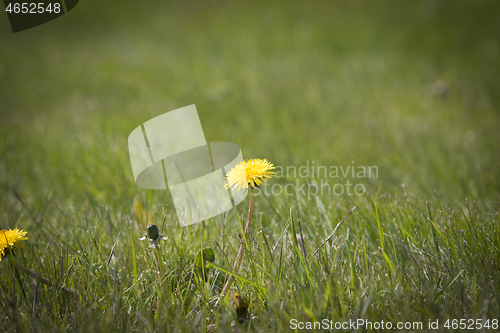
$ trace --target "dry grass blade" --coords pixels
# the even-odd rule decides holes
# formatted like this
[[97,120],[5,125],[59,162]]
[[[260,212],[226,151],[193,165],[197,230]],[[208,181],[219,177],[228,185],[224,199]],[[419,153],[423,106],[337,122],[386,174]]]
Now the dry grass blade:
[[338,223],[334,229],[333,233],[325,239],[326,240],[322,243],[320,248],[318,248],[314,253],[315,256],[319,250],[321,248],[331,239],[336,235],[338,228],[342,225],[344,221],[346,221],[349,216],[356,208],[357,207],[353,207],[343,219]]

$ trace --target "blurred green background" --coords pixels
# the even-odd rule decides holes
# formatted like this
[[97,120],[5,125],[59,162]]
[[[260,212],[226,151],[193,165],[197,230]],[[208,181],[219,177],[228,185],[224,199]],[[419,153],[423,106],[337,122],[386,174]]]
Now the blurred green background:
[[148,1],[82,1],[75,9],[58,19],[41,26],[15,34],[10,31],[6,15],[0,14],[0,181],[4,208],[13,200],[9,189],[14,188],[28,201],[44,201],[52,187],[60,201],[80,204],[87,199],[99,204],[111,203],[119,196],[132,199],[138,191],[133,179],[127,148],[127,136],[136,126],[162,113],[191,104],[196,104],[207,141],[227,141],[239,144],[245,158],[267,158],[277,165],[304,165],[308,159],[319,165],[378,165],[380,177],[365,182],[371,192],[381,185],[383,192],[392,192],[402,183],[425,198],[434,196],[433,191],[450,200],[472,197],[499,202],[500,136],[499,92],[500,84],[500,4],[496,1],[385,1],[371,2],[351,1],[274,2],[212,1],[156,2]]

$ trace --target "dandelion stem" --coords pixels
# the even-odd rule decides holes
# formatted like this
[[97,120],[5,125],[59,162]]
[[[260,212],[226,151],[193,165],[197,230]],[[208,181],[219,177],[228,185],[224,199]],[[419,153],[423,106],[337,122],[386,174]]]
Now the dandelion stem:
[[[38,280],[44,284],[49,287],[52,287],[53,285],[51,282],[41,277],[36,273],[31,271],[16,261],[15,261],[17,268],[21,271],[30,276],[34,279]],[[76,292],[70,290],[63,287],[61,287],[61,290],[68,295],[73,296],[77,296]]]
[[[163,277],[161,261],[159,259],[159,250],[157,245],[155,245],[153,249],[154,254],[157,265],[158,275],[158,285],[161,286],[162,282],[162,275]],[[156,314],[158,319],[160,318],[160,297],[158,297],[157,302],[157,310]]]
[[160,285],[162,282],[162,277],[163,275],[161,262],[159,259],[158,248],[156,245],[153,250],[155,256],[156,264],[157,262],[158,278]]
[[[249,208],[246,225],[245,227],[244,234],[245,239],[247,239],[249,234],[250,227],[252,222],[254,202],[254,197],[252,194],[251,186],[249,190],[250,199]],[[233,267],[233,272],[236,273],[238,272],[244,253],[245,240],[242,240],[242,244],[241,244],[236,258]],[[234,276],[232,274],[227,281],[222,291],[216,304],[217,305],[225,298],[234,280]]]

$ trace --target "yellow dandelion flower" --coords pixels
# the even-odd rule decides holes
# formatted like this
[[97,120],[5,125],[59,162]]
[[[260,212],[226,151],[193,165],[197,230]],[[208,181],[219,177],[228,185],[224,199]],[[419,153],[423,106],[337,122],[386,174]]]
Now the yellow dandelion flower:
[[0,262],[9,249],[14,247],[18,241],[25,240],[29,239],[28,238],[24,236],[28,233],[27,232],[16,228],[17,229],[11,230],[0,230]]
[[274,172],[270,171],[275,167],[266,159],[249,159],[251,160],[246,160],[239,163],[227,173],[226,180],[226,188],[231,188],[239,190],[242,188],[246,189],[249,186],[258,186],[262,184],[262,180],[266,181],[266,178],[272,178]]
[[233,297],[234,299],[235,308],[237,316],[237,318],[240,323],[244,323],[248,318],[248,302],[241,294],[236,292]]

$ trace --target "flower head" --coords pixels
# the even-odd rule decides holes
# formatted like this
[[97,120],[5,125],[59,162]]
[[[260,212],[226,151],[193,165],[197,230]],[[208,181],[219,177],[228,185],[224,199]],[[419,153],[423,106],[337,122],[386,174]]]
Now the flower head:
[[158,240],[167,240],[167,238],[163,234],[159,234],[159,232],[157,226],[153,224],[150,224],[147,228],[145,236],[141,238],[138,239],[140,240],[144,240],[149,239],[150,241],[150,246],[147,248],[154,248],[159,246],[158,244]]
[[272,178],[274,172],[270,171],[275,167],[266,159],[249,159],[251,160],[246,160],[239,163],[227,173],[226,180],[226,188],[231,188],[239,190],[242,188],[246,189],[249,186],[258,186],[262,184],[262,180],[266,181],[266,178]]
[[233,297],[235,305],[235,308],[237,316],[238,322],[243,323],[248,319],[248,302],[241,294],[236,292]]
[[0,230],[0,262],[2,259],[6,254],[9,249],[14,247],[18,241],[25,240],[29,239],[28,238],[24,236],[28,233],[27,232],[19,229],[16,229],[12,230]]

